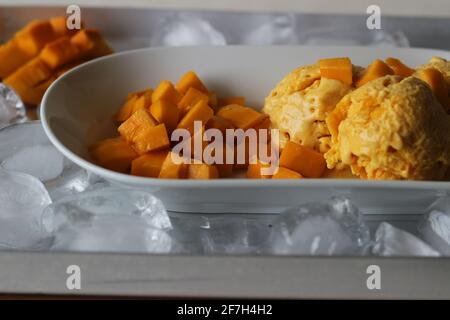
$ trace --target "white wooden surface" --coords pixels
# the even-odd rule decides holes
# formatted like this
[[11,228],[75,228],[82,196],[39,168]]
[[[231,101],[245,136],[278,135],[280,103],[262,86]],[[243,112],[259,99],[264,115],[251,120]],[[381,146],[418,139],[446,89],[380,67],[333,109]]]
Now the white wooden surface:
[[80,6],[91,7],[105,6],[110,7],[148,7],[170,9],[220,10],[241,11],[266,11],[314,13],[355,14],[365,14],[367,7],[372,4],[376,4],[380,6],[383,13],[387,15],[410,16],[418,16],[423,17],[427,16],[446,17],[450,17],[450,1],[444,0],[398,0],[394,1],[390,0],[338,0],[233,0],[125,0],[79,0],[75,1],[65,0],[0,0],[0,5],[11,5],[15,6],[22,5],[67,5],[75,3]]

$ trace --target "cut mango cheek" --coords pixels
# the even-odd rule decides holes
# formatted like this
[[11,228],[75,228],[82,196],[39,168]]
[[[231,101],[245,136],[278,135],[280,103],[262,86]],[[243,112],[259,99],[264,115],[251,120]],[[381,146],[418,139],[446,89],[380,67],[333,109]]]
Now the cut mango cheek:
[[14,72],[18,68],[24,64],[32,58],[32,57],[21,49],[18,45],[16,40],[14,38],[5,44],[0,46],[0,78],[5,78]]
[[111,170],[123,173],[128,173],[130,169],[131,163],[138,155],[121,137],[117,138],[108,139],[104,140],[92,148],[91,149],[91,154],[95,162],[104,167]]
[[42,61],[43,61],[53,70],[54,70],[70,62],[72,62],[80,58],[81,54],[77,47],[71,43],[69,37],[63,37],[46,45],[39,55]]

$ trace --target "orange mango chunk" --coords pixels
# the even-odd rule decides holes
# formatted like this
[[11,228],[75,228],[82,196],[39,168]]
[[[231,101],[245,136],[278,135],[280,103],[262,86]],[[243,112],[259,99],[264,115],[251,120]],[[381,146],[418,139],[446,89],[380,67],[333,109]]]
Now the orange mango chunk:
[[64,36],[46,45],[39,55],[40,59],[46,63],[52,70],[54,70],[70,62],[72,62],[80,57],[80,52],[78,48],[74,45],[70,41],[69,37]]
[[394,71],[385,63],[381,60],[377,59],[370,64],[364,72],[361,78],[359,78],[355,83],[355,87],[359,87],[371,81],[384,76],[389,75],[393,75]]
[[22,100],[25,104],[33,106],[37,106],[40,102],[41,101],[44,94],[48,88],[56,79],[55,77],[52,77],[47,80],[34,87],[29,89],[22,94],[21,97]]
[[214,92],[210,92],[208,95],[209,101],[209,105],[215,110],[219,109],[218,108],[218,97],[216,93]]
[[218,101],[218,107],[221,107],[234,104],[245,106],[245,97],[241,96],[237,96],[235,97],[231,97],[219,98]]
[[102,141],[92,148],[90,150],[91,155],[96,163],[97,163],[101,166],[111,170],[123,173],[128,173],[132,162],[139,155],[120,137],[115,138],[107,139]]
[[57,38],[53,30],[52,26],[49,21],[34,20],[21,30],[16,33],[15,38],[20,48],[30,56],[33,57],[39,54],[39,53],[46,44]]
[[223,107],[218,110],[217,115],[229,121],[237,128],[247,130],[245,129],[253,128],[265,120],[268,116],[257,111],[251,108],[242,106],[240,105],[235,104],[229,105]]
[[199,179],[203,180],[210,179],[215,179],[219,178],[219,172],[215,165],[210,165],[203,163],[201,164],[190,164],[188,168],[188,172],[187,177],[189,179]]
[[342,58],[338,58],[324,59],[319,60],[320,75],[325,78],[338,80],[348,85],[352,85],[353,81],[353,67],[351,61],[347,56]]
[[400,60],[395,58],[390,57],[385,60],[387,65],[393,70],[395,75],[398,75],[404,77],[408,77],[412,75],[415,71],[415,70],[402,63]]
[[430,87],[434,95],[439,102],[447,111],[450,110],[450,104],[449,89],[444,77],[441,72],[436,69],[432,68],[426,68],[428,69],[419,70],[417,74],[420,79],[427,83]]
[[114,117],[116,122],[122,122],[128,119],[135,111],[139,109],[143,109],[147,108],[148,109],[151,104],[151,97],[153,92],[154,91],[150,88],[144,90],[135,92],[128,94],[127,98],[125,102],[119,110]]
[[54,17],[50,19],[50,23],[57,37],[67,36],[68,35],[72,35],[79,31],[80,30],[76,29],[71,30],[67,28],[67,22],[66,24],[67,18],[64,16],[60,16],[58,17]]
[[229,121],[219,116],[214,116],[210,119],[209,119],[205,126],[206,129],[217,129],[221,131],[225,136],[226,133],[226,129],[233,129],[235,128],[233,124]]
[[18,45],[17,40],[13,39],[0,46],[0,78],[5,78],[14,72],[18,68],[23,65],[32,58],[29,54],[22,50]]
[[132,107],[132,113],[139,109],[149,109],[152,103],[151,96],[152,98],[153,90],[149,89],[141,93],[136,94],[136,99]]
[[15,92],[21,96],[29,89],[50,78],[52,74],[51,71],[45,63],[38,57],[36,57],[18,69],[12,74],[2,81],[7,85],[15,90]]
[[200,79],[195,72],[191,71],[188,71],[188,72],[184,74],[176,84],[176,88],[179,93],[183,95],[187,92],[189,88],[194,88],[206,94],[208,94],[208,90],[201,80]]
[[304,177],[299,173],[295,171],[283,167],[279,167],[277,172],[272,176],[272,179],[300,179]]
[[204,93],[192,87],[187,90],[187,91],[181,99],[178,104],[178,106],[181,112],[181,115],[184,116],[189,110],[191,108],[200,101],[204,100],[204,101],[208,102],[209,100],[209,96]]
[[170,143],[165,125],[161,124],[157,125],[156,121],[153,119],[148,111],[144,109],[139,109],[134,113],[124,122],[119,126],[118,131],[124,138],[135,150],[139,154],[143,154],[152,151],[161,150],[169,147]]
[[179,110],[177,106],[166,100],[158,100],[150,106],[150,111],[151,115],[160,123],[164,123],[167,128],[170,132],[174,130],[177,126],[178,121],[179,117]]
[[159,178],[172,179],[182,179],[186,178],[188,170],[189,164],[182,157],[175,153],[169,152],[166,157],[163,163],[159,174]]
[[279,165],[288,169],[290,169],[299,173],[304,177],[313,178],[317,178],[321,177],[324,172],[326,168],[326,163],[323,155],[313,150],[291,141],[289,141],[284,148],[281,153],[279,161]]
[[140,156],[132,161],[131,168],[131,174],[133,175],[147,177],[157,178],[161,170],[163,163],[167,156],[168,151],[155,151]]
[[89,58],[87,59],[95,58],[107,55],[113,52],[97,29],[83,29],[78,31],[75,35],[71,37],[71,42],[79,49],[82,54],[83,58]]
[[159,100],[166,100],[172,103],[173,104],[177,104],[180,99],[180,95],[179,94],[176,90],[171,82],[167,80],[162,80],[155,90],[152,97],[152,103],[154,103]]
[[209,107],[206,101],[201,100],[189,110],[185,116],[181,120],[178,124],[177,128],[188,129],[192,135],[194,131],[194,121],[200,121],[204,126],[213,115],[214,115],[214,111]]
[[246,177],[252,179],[269,179],[272,177],[269,175],[263,175],[262,173],[262,169],[265,168],[270,167],[270,165],[266,163],[264,163],[258,160],[256,163],[250,163],[247,168]]

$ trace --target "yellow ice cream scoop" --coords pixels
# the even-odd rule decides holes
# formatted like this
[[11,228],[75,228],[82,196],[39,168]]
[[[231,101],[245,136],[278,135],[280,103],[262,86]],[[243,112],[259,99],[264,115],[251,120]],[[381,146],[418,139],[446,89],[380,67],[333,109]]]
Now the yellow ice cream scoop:
[[270,116],[272,127],[280,129],[280,143],[282,148],[289,140],[323,153],[327,151],[330,147],[330,134],[325,122],[326,115],[334,109],[337,102],[345,95],[352,90],[350,81],[341,81],[321,76],[321,65],[318,63],[311,65],[303,66],[294,70],[282,79],[275,87],[266,98],[263,111]]
[[332,137],[332,147],[325,155],[327,165],[330,169],[341,166],[350,166],[353,173],[358,176],[365,179],[394,179],[439,180],[444,179],[450,164],[450,119],[433,95],[429,86],[423,81],[415,77],[404,77],[388,75],[372,81],[345,96],[337,105],[335,109],[327,116],[326,121]]

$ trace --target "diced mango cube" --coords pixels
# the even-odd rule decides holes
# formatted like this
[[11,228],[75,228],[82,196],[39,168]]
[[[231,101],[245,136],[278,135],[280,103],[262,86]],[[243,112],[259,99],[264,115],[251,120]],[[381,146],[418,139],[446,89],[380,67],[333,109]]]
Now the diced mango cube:
[[238,105],[245,106],[245,97],[241,96],[238,96],[234,97],[218,98],[218,107],[222,107],[224,106],[236,104]]
[[319,60],[320,75],[325,78],[338,80],[348,85],[352,85],[353,79],[353,67],[351,61],[347,56],[343,58],[339,58],[323,59]]
[[30,56],[34,56],[38,55],[42,48],[48,43],[57,38],[53,30],[52,26],[49,21],[44,21],[36,20],[31,22],[25,27],[21,30],[16,33],[15,38],[20,48]]
[[189,110],[191,108],[200,101],[204,100],[204,101],[208,102],[209,100],[209,96],[204,93],[192,87],[187,90],[187,91],[181,99],[178,104],[181,114],[181,116],[184,116]]
[[21,96],[28,90],[42,82],[50,78],[52,74],[51,71],[45,63],[38,57],[36,57],[18,69],[12,74],[2,81],[7,85],[14,89],[16,93]]
[[131,168],[131,174],[138,176],[150,177],[154,178],[158,177],[162,167],[163,163],[167,156],[168,151],[155,151],[140,156],[132,161]]
[[250,163],[247,168],[246,177],[252,179],[270,179],[272,175],[267,175],[263,173],[262,169],[270,167],[270,165],[266,163],[262,162],[258,160],[256,163]]
[[13,39],[0,46],[0,78],[5,78],[12,74],[16,69],[23,65],[33,57],[18,46],[16,39]]
[[137,93],[136,96],[137,98],[134,103],[132,109],[132,113],[133,113],[139,109],[145,109],[149,110],[150,107],[152,103],[152,99],[153,91],[152,89],[148,89],[142,93]]
[[118,130],[122,136],[135,150],[139,154],[143,154],[152,151],[161,150],[169,147],[170,143],[165,125],[161,124],[157,125],[156,121],[153,119],[148,111],[144,109],[139,109],[134,113],[124,122],[119,126]]
[[128,173],[132,162],[139,155],[120,137],[117,138],[105,139],[92,148],[90,150],[91,155],[96,163],[97,163],[101,166],[111,170],[123,173]]
[[412,75],[415,71],[415,70],[402,63],[400,60],[395,58],[390,57],[385,60],[387,65],[393,70],[395,75],[398,75],[404,77],[408,77]]
[[72,44],[73,44],[79,49],[83,56],[83,58],[95,58],[107,55],[113,52],[97,29],[82,29],[75,34],[71,39]]
[[191,71],[185,73],[176,84],[176,88],[179,93],[183,95],[187,92],[189,88],[194,88],[206,94],[208,94],[208,90],[204,84],[202,82],[195,72]]
[[279,165],[288,169],[290,169],[299,173],[304,177],[313,178],[317,178],[321,177],[324,172],[326,168],[326,163],[323,155],[313,150],[291,141],[289,141],[284,148],[281,153],[279,161]]
[[226,129],[233,129],[235,128],[231,122],[219,116],[214,116],[206,123],[205,128],[208,129],[217,129],[221,131],[223,133],[221,134],[226,134]]
[[242,106],[240,105],[235,104],[229,105],[223,107],[218,110],[217,115],[229,121],[237,128],[247,130],[245,129],[253,128],[265,120],[268,116],[257,111],[251,108]]
[[172,152],[169,152],[166,157],[163,163],[159,174],[159,178],[172,179],[182,179],[186,178],[189,165],[186,160],[177,154]]
[[177,126],[180,111],[176,105],[166,100],[158,100],[150,106],[150,111],[151,115],[160,123],[164,123],[169,132],[173,131]]
[[216,93],[214,92],[210,92],[208,95],[209,100],[209,104],[213,110],[217,110],[218,108],[218,97]]
[[180,98],[179,94],[176,90],[171,82],[167,80],[162,80],[155,90],[152,97],[152,103],[154,103],[159,100],[165,100],[170,102],[175,105],[179,102]]
[[208,179],[215,179],[219,178],[219,172],[215,165],[210,165],[203,163],[201,164],[190,164],[188,168],[188,173],[187,178],[190,179],[199,179],[203,180]]
[[209,107],[206,101],[202,100],[195,105],[191,108],[178,124],[177,128],[188,129],[192,135],[194,132],[194,121],[200,121],[204,126],[213,115],[214,115],[214,111]]
[[444,77],[440,71],[436,69],[432,68],[423,69],[418,71],[417,76],[429,85],[434,95],[439,102],[445,109],[446,111],[450,111],[450,104],[449,89]]
[[393,75],[394,71],[385,63],[381,60],[377,59],[370,64],[364,72],[362,76],[355,83],[355,87],[359,87],[371,81],[384,76],[389,75]]
[[300,179],[304,177],[299,173],[295,171],[283,167],[279,167],[277,172],[272,176],[272,179]]
[[127,120],[136,110],[141,109],[148,109],[151,104],[151,98],[153,90],[150,88],[148,89],[131,93],[128,95],[126,100],[115,116],[115,120],[118,122],[122,122]]
[[54,70],[70,62],[72,62],[80,58],[80,52],[78,48],[74,45],[70,41],[69,37],[64,36],[46,45],[43,49],[39,55],[40,59],[46,63],[52,70]]

